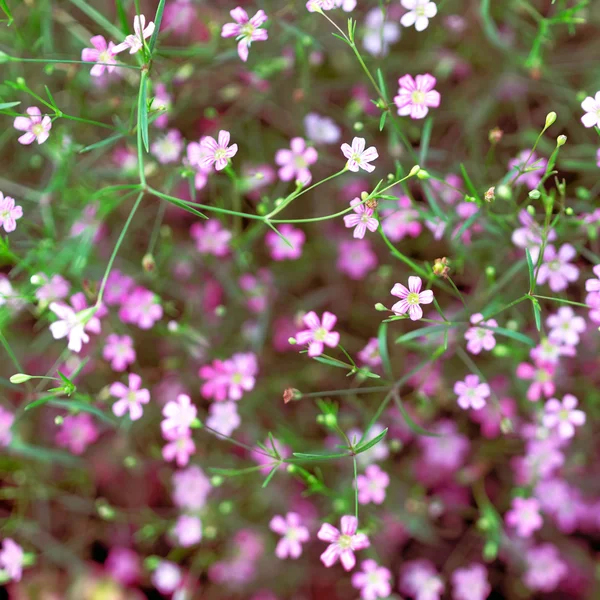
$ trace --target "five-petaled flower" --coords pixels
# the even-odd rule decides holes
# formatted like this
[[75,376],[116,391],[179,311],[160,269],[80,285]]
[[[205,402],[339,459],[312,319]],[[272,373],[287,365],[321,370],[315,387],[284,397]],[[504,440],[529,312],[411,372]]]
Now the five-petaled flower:
[[268,31],[260,27],[269,19],[264,11],[260,10],[250,19],[247,13],[242,7],[238,7],[230,11],[231,16],[235,22],[223,25],[221,37],[225,38],[234,37],[238,40],[238,54],[241,60],[246,62],[248,58],[250,45],[254,41],[264,41],[268,39]]
[[379,566],[372,558],[361,562],[362,572],[355,572],[352,576],[351,582],[353,587],[361,590],[361,596],[362,600],[375,600],[379,598],[388,598],[391,593],[391,583],[392,575],[388,568]]
[[229,159],[236,155],[238,148],[237,144],[233,144],[229,147],[230,137],[230,133],[224,130],[220,130],[218,136],[218,141],[210,136],[203,137],[200,141],[200,147],[206,152],[199,160],[199,165],[204,168],[209,168],[213,166],[218,171],[222,170],[227,166]]
[[29,117],[21,116],[16,117],[14,121],[14,128],[25,132],[22,136],[18,138],[19,144],[28,145],[35,141],[39,144],[43,143],[48,139],[50,130],[52,126],[51,118],[46,114],[43,118],[39,107],[30,107],[25,110]]
[[115,46],[112,41],[107,44],[106,39],[100,35],[91,37],[90,41],[93,47],[91,48],[85,48],[82,50],[81,59],[86,62],[93,62],[97,63],[91,69],[90,74],[95,77],[102,76],[106,69],[109,73],[113,72],[116,66],[116,58]]
[[335,347],[338,345],[340,337],[339,333],[332,330],[336,323],[337,317],[332,313],[324,311],[321,321],[313,310],[303,316],[303,322],[308,329],[298,332],[295,337],[296,343],[302,345],[308,344],[308,356],[313,357],[319,356],[323,353],[324,345]]
[[587,113],[580,119],[586,128],[591,128],[595,126],[600,126],[600,91],[593,97],[589,96],[585,98],[581,104],[582,109]]
[[428,27],[429,19],[433,18],[437,13],[437,7],[434,1],[427,0],[401,0],[402,6],[409,10],[402,17],[400,21],[404,27],[410,27],[414,25],[417,31],[423,31]]
[[346,143],[342,144],[341,149],[344,156],[348,159],[346,167],[349,171],[358,172],[360,168],[370,173],[375,170],[375,166],[370,164],[379,157],[377,150],[374,146],[365,149],[366,143],[365,138],[354,137],[352,141],[352,146]]
[[401,300],[394,304],[391,309],[395,314],[405,314],[408,312],[410,319],[414,321],[421,319],[423,315],[423,311],[419,304],[429,304],[433,302],[434,298],[433,292],[430,290],[421,291],[422,287],[422,282],[421,278],[414,276],[410,276],[408,282],[408,289],[400,283],[396,283],[390,293]]
[[133,25],[134,29],[134,35],[128,35],[122,43],[113,48],[113,53],[117,54],[125,50],[129,49],[130,54],[134,54],[140,51],[144,44],[144,40],[152,36],[155,26],[154,22],[149,22],[147,26],[145,16],[143,14],[135,16]]
[[541,528],[543,524],[542,516],[539,514],[540,508],[540,502],[535,498],[526,498],[517,497],[512,500],[512,508],[507,513],[505,517],[506,524],[515,528],[518,536],[528,538],[532,536],[533,532]]
[[8,234],[16,229],[16,220],[23,216],[23,212],[22,207],[15,204],[15,200],[11,197],[5,196],[0,191],[0,228],[3,228]]
[[128,379],[129,388],[119,381],[112,384],[109,389],[110,395],[119,399],[113,405],[112,410],[116,416],[121,417],[128,411],[131,421],[139,420],[143,414],[142,404],[147,404],[150,400],[150,394],[147,389],[141,388],[142,380],[140,376],[130,372]]
[[308,167],[317,162],[318,156],[318,152],[314,147],[308,146],[303,138],[296,137],[291,139],[290,144],[290,149],[281,149],[276,152],[275,157],[276,164],[280,166],[278,173],[279,178],[283,181],[290,181],[294,179],[304,185],[308,185],[313,178]]
[[464,381],[457,381],[454,386],[454,391],[458,396],[457,402],[461,408],[466,409],[471,408],[475,410],[480,410],[485,406],[486,400],[490,395],[490,386],[486,383],[480,383],[479,376],[472,374],[466,376]]
[[399,86],[398,95],[393,98],[396,105],[400,116],[406,116],[410,115],[412,119],[423,119],[428,113],[430,108],[436,108],[440,106],[441,96],[434,88],[436,84],[436,78],[429,74],[425,74],[417,75],[415,79],[408,74],[402,77],[398,80]]
[[467,350],[473,354],[479,354],[482,350],[491,351],[496,345],[496,341],[494,336],[494,332],[491,328],[497,328],[499,323],[494,319],[484,320],[482,313],[476,313],[470,317],[470,322],[475,326],[470,328],[466,331],[464,336],[467,341]]
[[571,394],[566,394],[563,398],[562,402],[555,398],[548,400],[544,408],[543,423],[545,427],[556,430],[562,439],[569,439],[573,437],[575,432],[575,428],[584,425],[586,421],[586,414],[577,408],[578,402],[577,398]]
[[322,541],[329,542],[329,546],[322,554],[320,558],[323,564],[327,567],[333,566],[339,559],[343,567],[347,571],[352,570],[356,564],[355,551],[361,550],[369,547],[370,543],[368,538],[365,534],[357,533],[358,524],[358,520],[353,516],[346,515],[341,518],[341,526],[339,530],[331,525],[326,523],[322,525],[317,534],[318,539]]
[[372,232],[376,232],[379,222],[373,215],[375,211],[369,207],[358,198],[355,198],[350,202],[355,214],[349,214],[343,217],[346,228],[355,228],[354,230],[353,237],[359,239],[364,238],[367,229]]
[[279,541],[276,547],[275,552],[276,556],[281,559],[290,558],[295,559],[299,558],[302,553],[302,543],[309,541],[309,531],[302,523],[300,515],[294,512],[289,512],[286,516],[277,515],[272,518],[269,525],[270,529],[283,537]]

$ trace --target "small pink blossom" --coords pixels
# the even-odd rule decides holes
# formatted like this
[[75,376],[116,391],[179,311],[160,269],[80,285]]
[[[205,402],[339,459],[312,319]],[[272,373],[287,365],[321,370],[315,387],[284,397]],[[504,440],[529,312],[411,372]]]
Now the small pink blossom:
[[54,339],[61,339],[68,336],[68,349],[79,354],[84,343],[88,343],[90,339],[87,331],[94,333],[100,333],[101,329],[100,320],[89,311],[83,293],[79,293],[71,296],[71,306],[57,302],[50,303],[49,308],[59,319],[51,324],[49,328]]
[[543,176],[544,171],[547,165],[547,160],[543,158],[539,159],[535,153],[530,150],[523,150],[517,157],[509,161],[508,166],[510,174],[513,178],[521,171],[523,172],[516,178],[515,183],[526,186],[528,189],[533,190],[538,186]]
[[8,233],[15,231],[16,227],[16,220],[21,218],[23,215],[22,207],[15,204],[14,198],[7,196],[5,197],[1,191],[0,193],[0,228],[4,228],[5,232]]
[[180,567],[174,563],[164,560],[162,560],[152,574],[152,583],[161,594],[171,594],[176,591],[183,581],[183,576]]
[[457,426],[453,421],[443,420],[430,429],[439,434],[439,437],[427,436],[418,436],[418,445],[421,447],[425,469],[434,468],[446,472],[454,472],[462,466],[470,447],[470,443],[468,438],[457,431]]
[[303,185],[308,185],[312,179],[309,166],[316,163],[318,158],[318,151],[313,147],[307,146],[305,140],[299,137],[291,138],[290,145],[290,149],[281,149],[276,152],[275,157],[275,163],[279,166],[278,175],[281,181],[290,181],[294,180],[299,182]]
[[0,552],[0,568],[5,571],[8,576],[9,580],[20,581],[22,576],[22,570],[24,558],[24,553],[22,547],[10,538],[5,538],[2,545],[2,549]]
[[580,340],[580,336],[586,329],[586,325],[584,317],[576,316],[573,309],[569,306],[561,306],[555,314],[549,316],[546,321],[546,325],[551,329],[548,337],[550,341],[556,344],[563,344],[569,346],[576,346]]
[[382,598],[388,598],[391,593],[391,584],[392,574],[387,568],[379,566],[374,560],[369,559],[362,562],[361,565],[362,571],[354,573],[351,580],[353,587],[361,591],[361,596],[362,600],[376,600]]
[[167,133],[161,136],[151,144],[150,149],[152,153],[157,159],[160,164],[169,164],[178,162],[184,147],[184,141],[181,132],[176,129],[170,129]]
[[379,346],[379,342],[377,338],[370,338],[366,346],[358,353],[358,357],[360,361],[372,367],[376,367],[382,364],[382,359],[380,353]]
[[362,279],[378,265],[377,256],[373,250],[370,242],[364,239],[360,240],[351,239],[353,240],[341,241],[339,245],[338,258],[336,265],[338,269],[352,279],[357,280]]
[[557,588],[560,582],[568,574],[568,567],[560,557],[558,549],[553,544],[545,544],[526,550],[525,559],[527,566],[527,570],[524,575],[523,580],[526,586],[534,591],[545,592],[552,592]]
[[600,126],[600,91],[593,97],[589,96],[585,98],[581,104],[581,108],[587,113],[581,118],[581,121],[586,128],[591,128],[596,126]]
[[295,228],[292,225],[284,224],[278,227],[280,233],[288,241],[291,246],[276,233],[274,231],[270,231],[266,234],[265,241],[270,250],[271,257],[275,260],[279,261],[286,260],[297,260],[302,254],[302,250],[306,237],[305,233],[301,229]]
[[433,302],[434,298],[434,293],[430,290],[421,291],[422,287],[422,282],[421,278],[414,276],[410,276],[408,282],[408,289],[400,283],[396,283],[390,293],[401,300],[394,304],[391,309],[394,313],[400,315],[408,313],[411,320],[414,321],[421,319],[424,314],[419,304],[429,304]]
[[309,0],[306,4],[306,9],[307,7],[308,12],[320,12],[324,10],[330,10],[336,7],[336,0]]
[[187,548],[198,544],[202,539],[202,522],[197,516],[185,515],[180,515],[177,520],[172,532],[177,544],[182,547]]
[[198,511],[202,509],[206,503],[206,499],[212,488],[210,481],[199,466],[194,465],[182,470],[176,472],[172,475],[173,493],[173,503],[180,509],[191,511]]
[[458,396],[458,405],[465,410],[471,408],[475,410],[479,410],[485,406],[486,400],[490,395],[490,386],[486,383],[480,383],[479,376],[472,374],[466,376],[464,381],[457,381],[454,386],[454,391]]
[[596,277],[594,278],[587,279],[585,283],[585,288],[587,292],[594,293],[600,292],[600,264],[593,267],[593,272]]
[[15,419],[14,414],[4,408],[0,405],[0,447],[7,447],[10,443],[12,439],[12,434],[11,429]]
[[379,223],[377,218],[373,217],[374,209],[370,208],[358,198],[354,198],[350,203],[353,208],[355,214],[349,214],[343,217],[346,228],[355,228],[352,236],[356,239],[363,239],[367,229],[373,233],[377,230]]
[[[36,290],[35,295],[39,302],[50,302],[64,299],[69,293],[71,285],[65,278],[58,274],[53,275],[50,279],[43,273],[39,273],[35,276],[37,280],[35,283],[39,285],[41,283],[40,287]],[[32,277],[32,282],[34,281]]]
[[120,272],[119,270],[115,269],[110,274],[107,280],[103,298],[105,303],[110,306],[119,305],[125,302],[128,297],[131,290],[135,284],[134,279]]
[[[537,263],[538,258],[543,239],[543,227],[536,222],[533,216],[529,214],[526,210],[521,210],[517,215],[522,227],[515,229],[512,234],[512,242],[517,246],[521,248],[528,248],[533,262]],[[556,240],[557,234],[553,228],[549,228],[546,234],[546,238],[549,243]]]
[[69,415],[65,417],[56,435],[56,440],[57,444],[63,447],[67,447],[73,454],[81,454],[86,450],[87,446],[95,442],[99,436],[98,430],[91,416],[87,413],[81,413],[77,415]]
[[230,139],[230,133],[225,130],[220,130],[218,134],[218,141],[209,135],[200,139],[200,147],[204,154],[199,160],[199,166],[205,169],[214,167],[216,171],[220,171],[226,168],[229,160],[235,156],[238,150],[238,144],[229,145]]
[[444,592],[444,583],[431,562],[425,559],[420,559],[406,562],[402,568],[400,578],[400,591],[405,594],[416,600],[439,600]]
[[271,519],[269,526],[272,531],[282,536],[277,545],[275,551],[275,555],[280,559],[284,559],[289,558],[296,559],[300,557],[302,553],[302,544],[309,540],[309,531],[302,523],[300,515],[294,512],[289,512],[285,516],[277,515]]
[[90,74],[95,77],[99,77],[103,75],[106,69],[110,74],[114,71],[116,64],[116,59],[115,46],[112,41],[107,44],[106,39],[100,35],[91,37],[90,41],[93,47],[91,48],[83,48],[81,56],[81,60],[87,62],[93,62],[97,63],[91,69]]
[[246,62],[248,58],[250,45],[254,41],[264,41],[268,39],[268,30],[262,29],[262,25],[269,19],[263,10],[259,10],[251,19],[242,7],[238,7],[230,11],[231,16],[235,22],[225,24],[222,29],[221,37],[225,38],[234,37],[238,40],[238,54],[241,60]]
[[[401,38],[401,28],[397,23],[389,19],[389,13],[378,6],[368,11],[365,16],[364,23],[363,46],[368,53],[374,56],[387,56],[391,45],[396,43]],[[367,109],[375,108],[368,98],[368,94],[366,101],[371,105]]]
[[222,401],[212,403],[209,409],[209,415],[205,422],[206,427],[210,428],[225,436],[231,436],[234,430],[238,428],[241,423],[241,419],[237,410],[237,405],[235,401]]
[[329,543],[328,548],[322,553],[320,558],[322,563],[327,567],[333,566],[339,559],[343,567],[347,571],[352,570],[356,563],[354,552],[367,548],[371,545],[368,538],[365,534],[356,533],[358,526],[358,520],[353,516],[346,515],[341,518],[341,526],[339,530],[331,525],[326,523],[322,525],[317,534],[318,539]]
[[30,107],[25,110],[29,117],[21,116],[16,117],[14,121],[14,128],[20,131],[27,132],[17,139],[22,145],[29,145],[35,141],[39,144],[43,144],[48,139],[52,124],[51,118],[47,115],[42,118],[41,112],[38,107]]
[[579,427],[584,425],[586,421],[586,414],[582,411],[577,409],[578,401],[576,397],[571,394],[566,394],[561,402],[555,398],[552,398],[546,402],[544,409],[543,422],[544,426],[557,431],[561,439],[569,439],[573,437],[575,432],[575,427]]
[[468,567],[457,569],[452,575],[452,582],[454,589],[453,600],[485,600],[489,597],[492,588],[488,581],[487,570],[482,564],[474,563]]
[[517,368],[516,374],[519,379],[533,380],[527,392],[527,399],[533,402],[538,401],[543,395],[548,398],[554,394],[555,390],[555,386],[553,380],[555,370],[554,366],[546,363],[536,363],[534,366],[528,363],[520,363]]
[[135,15],[133,25],[134,31],[134,35],[127,35],[124,41],[113,48],[114,55],[128,49],[130,54],[134,54],[140,51],[144,45],[144,40],[152,36],[155,28],[154,22],[149,22],[146,27],[146,19],[144,15]]
[[211,154],[208,149],[202,147],[200,143],[196,142],[191,142],[187,145],[186,152],[186,156],[183,160],[183,164],[195,172],[194,181],[194,186],[196,190],[200,190],[204,188],[208,181],[208,176],[212,170],[212,166],[209,164],[206,166],[203,165],[203,159]]
[[110,550],[104,565],[105,570],[117,581],[126,586],[136,584],[139,580],[142,571],[140,557],[135,551],[125,547],[113,546]]
[[[498,324],[495,319],[483,320],[483,316],[480,312],[470,316],[470,322],[474,325],[479,325],[468,329],[464,336],[467,341],[467,350],[473,354],[479,354],[483,350],[490,351],[496,346],[496,342],[493,330],[486,328],[489,327],[497,328]],[[485,328],[481,326],[486,326]]]
[[245,392],[251,391],[254,387],[258,370],[257,356],[253,353],[236,353],[231,358],[224,361],[214,360],[212,364],[201,367],[199,371],[199,376],[207,381],[202,385],[201,390],[203,397],[212,399],[216,401],[233,400],[240,400]]
[[168,122],[168,113],[172,106],[172,96],[168,93],[165,85],[161,83],[157,83],[154,87],[154,96],[151,104],[150,109],[154,111],[160,111],[161,113],[154,121],[154,125],[159,128],[163,128],[167,126]]
[[332,313],[325,311],[321,320],[313,310],[304,315],[303,322],[308,329],[298,332],[295,337],[297,344],[302,345],[308,344],[308,356],[313,357],[320,356],[324,350],[324,345],[334,348],[338,345],[340,337],[339,333],[332,330],[337,321],[337,317]]
[[196,245],[196,249],[202,254],[211,254],[218,257],[225,257],[229,252],[229,245],[232,237],[232,233],[223,227],[218,219],[208,219],[207,221],[194,223],[190,229],[190,234]]
[[370,163],[376,160],[379,156],[377,151],[374,146],[365,149],[366,143],[365,138],[354,137],[351,146],[346,143],[342,144],[341,149],[344,156],[348,159],[346,168],[353,172],[358,172],[361,168],[369,173],[375,171],[375,166]]
[[340,127],[331,118],[322,116],[316,113],[308,113],[303,122],[307,137],[314,143],[331,144],[338,142],[341,135]]
[[548,245],[545,249],[543,257],[543,262],[539,269],[537,281],[541,284],[548,282],[551,290],[555,292],[563,291],[568,287],[569,283],[575,282],[579,277],[579,269],[573,264],[569,262],[577,255],[575,248],[569,244],[563,244],[557,252],[553,245]]
[[189,430],[182,434],[174,430],[163,431],[163,436],[169,443],[164,446],[162,450],[162,455],[165,461],[170,462],[175,461],[178,467],[183,467],[188,464],[190,456],[195,453],[196,449],[195,442],[191,439]]
[[540,509],[540,502],[535,498],[526,498],[517,497],[512,500],[512,509],[506,513],[505,520],[507,525],[516,529],[517,536],[528,538],[532,536],[534,532],[542,527],[543,523],[543,519],[539,513]]
[[192,403],[191,398],[185,394],[179,394],[175,401],[169,401],[163,408],[162,413],[164,418],[161,423],[161,427],[163,434],[168,431],[172,431],[179,434],[183,434],[188,432],[197,415],[197,409]]
[[256,276],[250,273],[244,273],[239,279],[240,288],[247,294],[247,302],[249,310],[256,313],[260,313],[266,310],[272,290],[273,282],[272,274],[266,269],[259,269]]
[[397,204],[398,208],[385,208],[382,212],[381,226],[388,239],[394,242],[400,241],[407,236],[414,238],[418,237],[423,229],[419,221],[419,212],[412,207],[412,202],[408,196],[401,196],[398,200]]
[[142,287],[138,286],[131,292],[126,297],[119,311],[119,318],[125,323],[135,324],[142,329],[151,329],[157,321],[161,319],[163,315],[163,309],[156,296],[153,292]]
[[359,504],[367,504],[371,503],[379,505],[385,500],[386,490],[390,481],[389,475],[385,472],[377,465],[373,464],[366,467],[364,475],[358,475],[357,479],[358,497]]
[[103,349],[103,358],[111,363],[111,367],[114,371],[119,372],[125,371],[136,359],[136,353],[133,344],[133,339],[126,335],[120,336],[116,334],[111,334],[106,339],[105,345]]
[[119,381],[112,384],[109,389],[110,395],[120,399],[113,404],[112,410],[116,416],[121,417],[128,411],[131,421],[139,420],[143,414],[142,404],[147,404],[150,400],[150,394],[147,389],[141,388],[142,380],[140,376],[130,372],[128,379],[129,388]]
[[435,108],[439,107],[441,99],[440,93],[434,90],[436,83],[436,78],[429,74],[425,74],[417,75],[415,80],[411,75],[407,74],[402,77],[398,80],[399,86],[398,95],[393,99],[396,105],[400,116],[406,116],[410,115],[412,119],[423,119],[428,113],[430,108]]
[[405,27],[415,26],[416,31],[423,31],[428,27],[429,19],[433,18],[437,13],[437,7],[435,2],[427,0],[401,0],[402,6],[408,10],[401,18],[400,23]]

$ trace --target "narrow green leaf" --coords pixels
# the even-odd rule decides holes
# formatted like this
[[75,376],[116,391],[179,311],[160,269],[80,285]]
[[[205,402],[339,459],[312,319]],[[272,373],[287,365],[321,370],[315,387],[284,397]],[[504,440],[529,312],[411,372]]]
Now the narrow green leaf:
[[420,146],[419,166],[424,167],[428,153],[433,124],[433,117],[428,117],[424,125],[421,137]]
[[123,4],[123,0],[115,0],[117,13],[122,29],[125,34],[130,34],[131,32],[126,11]]
[[535,290],[535,278],[534,267],[531,255],[529,249],[525,248],[526,254],[527,263],[529,274],[530,293],[534,294],[533,293]]
[[525,335],[517,331],[515,331],[501,327],[490,328],[489,329],[496,334],[510,338],[523,343],[531,347],[536,347],[536,342],[528,336]]
[[162,198],[166,201],[178,207],[199,217],[204,219],[208,219],[208,217],[202,213],[186,203],[182,201],[178,202],[174,199],[170,199]]
[[155,28],[150,40],[149,45],[149,50],[152,55],[157,39],[159,32],[165,6],[167,0],[160,0],[157,9],[154,21],[155,25]]
[[6,15],[8,19],[7,27],[8,26],[10,26],[13,22],[14,20],[5,0],[0,0],[0,7]]
[[338,453],[326,453],[328,452],[320,453],[316,452],[314,453],[293,453],[294,457],[304,460],[314,460],[316,461],[342,458],[350,456],[350,452]]
[[386,322],[380,324],[378,335],[378,340],[379,352],[381,357],[385,375],[390,379],[393,379],[393,372],[390,360],[389,355],[387,344],[387,329],[388,327]]
[[464,232],[476,221],[479,216],[479,210],[475,213],[464,222],[458,230],[454,233],[452,237],[452,241],[456,241],[456,240],[460,239]]
[[313,359],[324,364],[335,367],[340,368],[347,369],[352,367],[347,364],[332,358],[321,356],[316,356],[318,357],[313,357]]
[[113,426],[117,425],[117,420],[97,407],[86,402],[75,400],[65,400],[53,399],[48,402],[49,405],[70,410],[75,410],[92,414],[102,421]]
[[57,463],[69,466],[78,466],[84,464],[81,459],[63,451],[42,447],[32,445],[24,442],[14,435],[9,448],[15,453],[25,457],[45,463]]
[[442,333],[448,329],[448,325],[434,325],[426,327],[417,329],[407,333],[401,336],[396,339],[395,343],[398,344],[415,339],[422,337],[428,337],[432,336],[436,334]]
[[209,467],[210,471],[216,474],[226,476],[237,476],[247,474],[258,471],[264,468],[264,465],[258,465],[242,469],[231,469],[223,468]]
[[406,425],[414,432],[418,434],[433,437],[441,437],[441,434],[440,434],[426,430],[415,422],[407,411],[399,395],[396,391],[392,391],[392,395],[395,403],[405,421]]
[[387,428],[374,438],[360,445],[355,449],[355,453],[358,454],[362,453],[368,450],[380,442],[386,435],[389,429]]
[[470,178],[466,170],[465,166],[461,163],[460,167],[461,171],[465,184],[471,195],[477,199],[478,206],[481,206],[482,202],[477,190]]
[[85,147],[79,150],[79,155],[90,151],[96,149],[109,145],[120,139],[125,136],[122,134],[116,134],[100,141]]
[[276,465],[270,472],[266,478],[262,485],[262,489],[267,487],[277,471],[280,465]]
[[147,153],[149,151],[148,130],[148,117],[147,94],[147,73],[143,72],[141,76],[138,103],[138,127],[140,130],[144,147]]
[[386,112],[383,112],[380,118],[379,127],[379,131],[382,131],[385,125],[386,119],[387,119],[388,111],[384,111]]
[[535,298],[531,298],[533,306],[534,316],[537,330],[541,332],[541,311],[539,303]]
[[99,26],[104,28],[111,36],[117,40],[121,40],[123,33],[119,28],[114,25],[99,12],[88,3],[88,0],[69,0],[76,6]]
[[22,103],[19,101],[14,102],[0,103],[0,110],[4,110],[7,109],[20,105]]

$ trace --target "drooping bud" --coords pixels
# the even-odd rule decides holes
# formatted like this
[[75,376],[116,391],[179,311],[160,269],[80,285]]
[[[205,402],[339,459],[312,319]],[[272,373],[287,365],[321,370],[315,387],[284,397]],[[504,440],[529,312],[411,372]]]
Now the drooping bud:
[[556,141],[557,147],[560,147],[567,143],[567,136],[565,135],[561,135],[559,136],[558,136]]
[[557,117],[557,116],[556,112],[551,111],[546,117],[545,126],[545,128],[549,128],[556,121]]

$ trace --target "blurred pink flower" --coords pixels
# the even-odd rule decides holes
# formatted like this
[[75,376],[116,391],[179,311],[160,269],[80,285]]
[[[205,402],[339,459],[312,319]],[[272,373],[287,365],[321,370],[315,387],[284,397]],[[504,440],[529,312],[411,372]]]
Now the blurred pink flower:
[[8,233],[15,231],[16,227],[16,220],[21,218],[23,215],[22,207],[15,204],[14,198],[8,196],[4,196],[2,192],[0,192],[0,228],[4,228],[5,232]]
[[233,401],[222,401],[220,402],[214,402],[210,405],[209,414],[205,422],[206,427],[210,428],[225,436],[231,436],[232,432],[240,426],[241,420],[237,410],[237,404]]
[[191,439],[189,430],[182,434],[174,430],[168,430],[163,432],[163,436],[169,443],[164,446],[162,450],[162,455],[165,461],[170,462],[175,461],[178,467],[183,467],[188,464],[190,456],[195,453],[196,449],[195,442]]
[[376,600],[380,598],[388,598],[391,593],[391,584],[392,574],[387,568],[379,566],[376,561],[370,559],[361,562],[362,571],[353,574],[351,581],[354,588],[360,590],[362,600]]
[[170,129],[167,133],[161,136],[151,144],[150,149],[152,153],[157,159],[160,164],[168,164],[178,162],[184,147],[184,141],[181,132],[176,129]]
[[457,569],[453,574],[451,578],[454,589],[453,596],[453,600],[486,600],[490,594],[492,588],[488,581],[487,572],[486,568],[482,564],[474,563],[469,566]]
[[174,563],[162,559],[154,571],[151,578],[153,584],[160,593],[164,594],[172,594],[181,585],[183,578],[180,567]]
[[302,183],[302,185],[308,185],[313,178],[308,167],[317,162],[318,157],[318,153],[314,147],[307,146],[305,140],[299,137],[291,138],[290,145],[290,149],[281,149],[276,152],[275,157],[275,163],[279,166],[278,175],[281,181],[290,181],[294,180]]
[[87,446],[95,442],[99,436],[99,432],[90,414],[85,413],[81,413],[77,415],[69,415],[65,417],[56,435],[56,441],[59,446],[66,447],[74,454],[81,454],[86,450]]
[[8,576],[9,580],[20,581],[22,576],[22,570],[24,558],[24,552],[20,545],[10,538],[4,538],[2,548],[0,552],[0,567],[5,571]]
[[549,316],[546,321],[546,325],[550,329],[549,340],[556,344],[564,344],[570,346],[576,346],[579,342],[580,336],[586,329],[586,325],[584,317],[576,316],[573,309],[569,306],[561,306],[556,313]]
[[109,274],[104,291],[103,301],[110,306],[122,304],[128,297],[130,291],[135,284],[134,279],[120,272],[119,270],[115,269]]
[[547,543],[536,547],[526,550],[525,557],[527,568],[523,578],[525,585],[533,591],[546,592],[551,592],[555,590],[560,582],[567,574],[568,570],[565,563],[560,557],[558,549],[552,544]]
[[399,590],[403,593],[410,596],[415,600],[439,600],[444,592],[444,584],[440,576],[431,562],[425,559],[420,559],[406,562],[401,569]]
[[0,406],[0,447],[7,447],[10,443],[12,439],[12,434],[11,429],[14,422],[15,418],[13,413]]
[[133,344],[133,339],[126,335],[120,336],[116,334],[111,334],[106,338],[105,345],[103,349],[103,358],[111,363],[111,367],[114,371],[119,372],[125,371],[136,359],[136,353]]
[[457,381],[454,386],[454,391],[458,396],[458,405],[465,410],[471,408],[475,410],[479,410],[485,406],[486,400],[490,394],[490,386],[486,383],[480,383],[479,376],[472,374],[466,376],[464,381]]
[[105,570],[116,580],[125,585],[132,585],[138,582],[142,571],[140,558],[138,554],[133,550],[125,547],[113,546],[110,550],[104,565]]
[[185,394],[179,394],[175,401],[170,401],[163,407],[162,414],[164,418],[161,422],[161,428],[164,435],[168,430],[179,434],[183,434],[188,432],[197,415],[197,409],[192,403],[191,398]]
[[218,219],[209,219],[206,221],[198,222],[193,224],[190,229],[190,234],[196,245],[196,249],[202,254],[211,254],[218,257],[225,257],[229,252],[229,245],[232,237],[232,233],[223,227]]
[[36,298],[41,302],[50,302],[64,299],[69,293],[71,285],[67,280],[60,275],[56,274],[49,278],[43,273],[38,273],[36,276],[42,284],[36,291],[35,294]]
[[140,376],[131,372],[128,377],[128,387],[119,381],[112,384],[109,389],[110,395],[120,399],[113,404],[112,410],[116,416],[121,417],[128,411],[131,421],[139,420],[143,414],[142,404],[147,404],[150,400],[150,394],[148,389],[141,388],[142,380]]
[[318,539],[329,543],[328,548],[322,553],[320,558],[322,563],[327,567],[333,566],[339,559],[343,567],[347,571],[352,570],[356,563],[354,552],[363,549],[368,548],[370,544],[368,537],[364,534],[357,533],[358,524],[358,520],[353,516],[346,515],[341,518],[341,525],[340,530],[327,523],[322,524],[317,534]]
[[197,516],[187,515],[180,515],[177,520],[172,532],[176,542],[180,546],[186,548],[196,545],[202,540],[202,522]]
[[398,200],[397,204],[398,208],[385,208],[382,212],[382,217],[381,222],[383,231],[390,240],[396,242],[401,241],[404,237],[409,236],[415,238],[419,236],[422,230],[422,226],[419,222],[419,212],[412,207],[412,202],[409,197],[403,195]]
[[581,121],[586,128],[591,128],[596,126],[600,126],[600,91],[593,97],[589,96],[585,98],[581,104],[581,108],[587,113],[581,118]]
[[240,400],[245,392],[251,391],[254,387],[258,370],[258,364],[256,354],[250,353],[236,353],[229,359],[223,361],[215,359],[211,365],[203,365],[199,371],[199,376],[207,381],[201,386],[201,393],[206,398],[212,398],[217,401],[232,400]]
[[275,260],[279,261],[286,260],[297,260],[302,254],[302,250],[306,237],[303,231],[288,224],[282,224],[279,228],[279,233],[284,236],[291,246],[273,231],[266,232],[265,241],[270,250],[271,257]]
[[547,160],[543,158],[539,159],[535,153],[530,150],[524,150],[515,158],[510,160],[508,164],[509,174],[514,178],[520,170],[522,173],[516,178],[515,183],[526,186],[528,189],[533,190],[538,186],[543,176],[544,171],[547,165]]
[[373,250],[370,242],[364,239],[360,240],[353,239],[341,241],[338,247],[338,259],[336,265],[338,269],[352,279],[357,280],[362,279],[378,265],[377,256]]
[[358,500],[360,504],[367,504],[371,503],[379,505],[382,504],[386,496],[386,490],[390,481],[389,475],[377,465],[373,464],[366,467],[364,475],[362,474],[357,476]]
[[540,505],[537,499],[517,497],[512,499],[512,509],[505,514],[505,521],[508,526],[515,528],[518,536],[528,538],[532,536],[533,532],[541,528],[543,524],[542,516],[539,513],[540,509]]
[[546,402],[544,409],[543,422],[544,426],[552,430],[556,430],[561,439],[569,439],[573,437],[575,433],[575,427],[579,427],[584,425],[586,421],[586,414],[582,411],[577,409],[578,401],[576,397],[571,394],[566,394],[561,402],[555,398],[552,398]]
[[570,244],[563,244],[557,252],[553,245],[546,246],[543,257],[543,262],[539,269],[538,274],[537,281],[540,285],[548,282],[551,290],[555,292],[563,291],[568,287],[569,283],[575,282],[579,277],[579,269],[573,264],[569,262],[577,256],[575,248]]
[[527,393],[527,399],[533,402],[540,400],[541,396],[550,397],[555,391],[555,387],[553,379],[555,369],[552,365],[548,364],[537,363],[534,365],[527,363],[520,363],[517,368],[516,374],[519,379],[532,381]]
[[376,367],[382,364],[382,360],[379,349],[379,342],[377,338],[370,338],[366,346],[358,353],[358,357],[360,361],[372,367]]
[[[499,323],[494,319],[484,320],[482,313],[475,313],[470,318],[470,322],[474,325],[479,325],[468,329],[464,336],[467,341],[467,350],[473,354],[479,354],[483,350],[490,351],[496,346],[496,342],[493,330],[486,328],[489,327],[497,328]],[[486,326],[485,328],[481,326]]]
[[302,520],[299,514],[292,512],[288,512],[285,516],[277,515],[271,519],[269,526],[272,531],[282,536],[277,545],[275,551],[275,555],[280,559],[284,559],[288,558],[296,559],[300,557],[302,553],[302,544],[309,540],[309,530],[302,524]]
[[125,323],[135,324],[142,329],[151,329],[157,321],[161,319],[163,315],[163,309],[157,297],[153,292],[142,287],[138,286],[131,292],[126,297],[119,311],[119,318]]
[[201,468],[195,465],[193,465],[182,470],[177,471],[172,475],[173,493],[173,503],[182,510],[196,511],[200,510],[205,506],[208,495],[213,487]]

